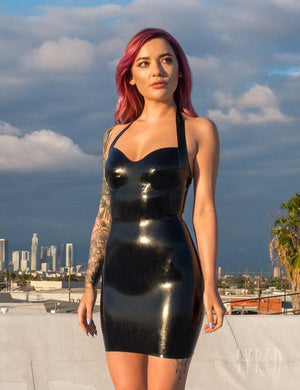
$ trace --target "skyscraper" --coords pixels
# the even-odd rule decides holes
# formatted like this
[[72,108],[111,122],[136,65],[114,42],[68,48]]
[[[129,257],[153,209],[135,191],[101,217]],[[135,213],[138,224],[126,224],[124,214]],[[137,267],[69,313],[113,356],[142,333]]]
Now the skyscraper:
[[40,250],[39,265],[39,270],[46,271],[50,268],[48,266],[49,260],[48,262],[49,251],[49,247],[45,246],[41,246]]
[[7,269],[8,267],[8,242],[5,238],[1,238],[0,241],[0,271],[3,271]]
[[40,264],[43,263],[47,262],[48,251],[48,247],[46,246],[41,246],[40,249]]
[[39,264],[37,264],[38,243],[38,238],[37,233],[33,233],[31,249],[31,271],[35,271],[38,270],[39,266]]
[[30,256],[30,252],[28,251],[22,251],[21,254],[21,271],[25,271],[29,270]]
[[18,271],[20,268],[20,251],[13,251],[12,254],[12,263],[13,269],[14,271]]
[[219,266],[217,271],[217,275],[218,279],[221,279],[223,276],[223,271],[222,267]]
[[74,245],[71,243],[66,243],[66,261],[65,266],[68,267],[72,267],[74,264]]
[[58,258],[57,247],[53,245],[52,244],[49,248],[50,252],[50,259],[51,263],[50,266],[53,271],[57,271],[58,264],[57,263]]

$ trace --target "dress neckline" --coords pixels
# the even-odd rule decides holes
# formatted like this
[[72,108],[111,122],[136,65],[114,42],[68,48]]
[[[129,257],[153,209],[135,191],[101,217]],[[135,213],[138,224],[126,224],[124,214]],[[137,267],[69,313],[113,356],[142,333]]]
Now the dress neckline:
[[176,117],[176,130],[177,146],[167,146],[155,149],[147,153],[137,160],[136,160],[129,158],[127,154],[119,148],[115,147],[115,145],[118,140],[130,127],[133,123],[134,121],[130,122],[125,128],[120,131],[113,141],[110,146],[109,152],[112,148],[118,151],[129,161],[136,163],[140,162],[144,160],[149,156],[150,156],[156,152],[163,150],[179,149],[179,139],[180,141],[179,134],[179,126],[180,128],[179,119],[180,116],[183,119],[179,111],[180,110],[177,110]]
[[129,161],[133,163],[138,163],[143,161],[157,152],[164,151],[178,150],[178,146],[163,147],[156,149],[153,150],[148,153],[141,158],[137,160],[133,160],[128,157],[123,151],[116,147],[112,146],[113,149],[118,151],[119,152]]
[[124,129],[122,129],[112,142],[109,149],[109,155],[111,150],[115,150],[121,154],[128,161],[133,164],[137,164],[142,162],[148,158],[161,151],[169,151],[176,150],[179,156],[180,166],[188,165],[189,174],[192,178],[192,173],[189,161],[186,142],[185,131],[185,126],[184,119],[182,115],[177,108],[176,119],[176,126],[177,146],[167,146],[155,149],[149,152],[138,160],[134,160],[129,158],[122,150],[114,146],[117,141],[127,129],[131,126],[134,121],[130,122]]

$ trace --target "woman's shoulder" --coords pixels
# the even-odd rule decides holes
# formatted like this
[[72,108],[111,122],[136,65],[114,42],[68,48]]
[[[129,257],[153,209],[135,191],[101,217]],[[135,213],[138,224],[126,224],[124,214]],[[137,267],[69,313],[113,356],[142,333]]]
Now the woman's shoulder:
[[104,150],[108,150],[109,149],[111,144],[115,138],[128,124],[119,124],[109,127],[105,132],[103,138],[103,148]]
[[218,130],[216,125],[211,119],[204,117],[192,117],[185,114],[184,113],[185,124],[186,129],[189,134],[197,139],[200,137],[216,137],[218,133]]
[[110,127],[105,131],[104,136],[104,140],[106,140],[108,141],[114,138],[118,135],[118,133],[124,129],[129,124],[117,124]]
[[185,120],[186,125],[193,128],[215,128],[217,127],[215,123],[210,119],[206,117],[202,117],[198,116],[199,117],[193,117],[186,114],[183,114],[183,116]]

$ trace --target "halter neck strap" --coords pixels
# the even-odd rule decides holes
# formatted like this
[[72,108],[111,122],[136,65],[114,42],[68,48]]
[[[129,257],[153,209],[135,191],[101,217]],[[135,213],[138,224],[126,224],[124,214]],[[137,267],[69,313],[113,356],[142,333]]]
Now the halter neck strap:
[[179,109],[177,109],[176,119],[177,133],[178,145],[178,149],[180,164],[181,168],[183,168],[187,165],[189,168],[190,175],[191,175],[191,171],[190,169],[188,156],[186,140],[185,129],[185,121]]

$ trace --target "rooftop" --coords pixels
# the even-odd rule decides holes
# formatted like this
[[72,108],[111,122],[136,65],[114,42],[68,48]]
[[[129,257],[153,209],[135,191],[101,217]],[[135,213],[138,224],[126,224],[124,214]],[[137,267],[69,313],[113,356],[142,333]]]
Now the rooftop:
[[[1,302],[0,307],[9,307],[7,314],[0,313],[0,365],[1,369],[0,382],[0,389],[11,390],[113,390],[105,359],[104,347],[100,330],[100,319],[99,312],[94,313],[94,319],[100,335],[94,338],[86,336],[79,327],[76,313],[60,313],[52,314],[46,311],[44,304],[40,303],[36,304],[42,311],[26,312],[25,306],[33,303],[23,303],[25,312],[14,313],[12,308],[15,302]],[[225,315],[223,327],[214,333],[208,334],[201,332],[191,365],[187,383],[186,390],[266,390],[297,389],[300,381],[300,315],[253,315],[235,316]]]

